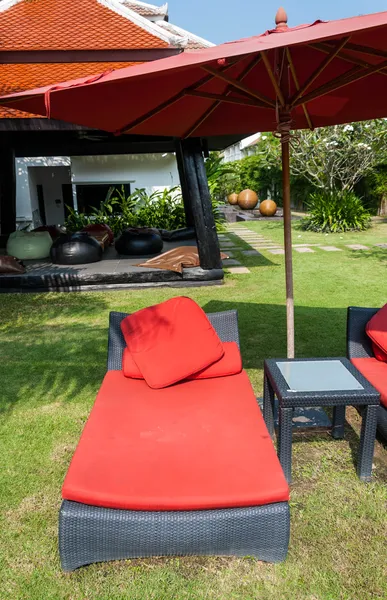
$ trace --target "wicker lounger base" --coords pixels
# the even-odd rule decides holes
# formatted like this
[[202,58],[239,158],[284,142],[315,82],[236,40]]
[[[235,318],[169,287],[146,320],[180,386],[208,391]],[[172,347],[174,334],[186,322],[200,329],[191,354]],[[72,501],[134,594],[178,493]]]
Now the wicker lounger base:
[[59,542],[62,567],[65,571],[71,571],[81,566],[96,562],[153,556],[222,555],[253,556],[260,560],[270,562],[280,562],[286,557],[289,538],[289,505],[285,502],[253,507],[196,511],[135,511],[101,508],[65,500],[62,504],[59,521]]
[[387,440],[387,409],[383,406],[381,405],[378,409],[378,422],[377,427],[380,433],[385,440]]

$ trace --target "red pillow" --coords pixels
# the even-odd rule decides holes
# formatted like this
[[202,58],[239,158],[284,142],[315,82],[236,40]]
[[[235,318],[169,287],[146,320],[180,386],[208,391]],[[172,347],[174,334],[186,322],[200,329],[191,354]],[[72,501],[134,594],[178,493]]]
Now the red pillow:
[[366,326],[366,334],[371,338],[375,358],[382,361],[387,361],[387,304],[385,304],[368,322]]
[[121,329],[132,357],[148,385],[156,389],[166,387],[185,379],[211,365],[222,357],[224,353],[223,345],[204,312],[194,301],[186,297],[177,297],[157,305],[143,309],[123,319],[121,323]]
[[[242,371],[242,362],[239,348],[236,342],[223,342],[224,354],[222,358],[208,367],[188,377],[191,380],[221,377],[238,374]],[[125,348],[123,353],[122,366],[124,376],[129,378],[138,379],[145,379],[136,364],[128,348]]]
[[387,362],[387,353],[383,352],[374,342],[372,342],[372,346],[373,352],[375,358],[380,361]]

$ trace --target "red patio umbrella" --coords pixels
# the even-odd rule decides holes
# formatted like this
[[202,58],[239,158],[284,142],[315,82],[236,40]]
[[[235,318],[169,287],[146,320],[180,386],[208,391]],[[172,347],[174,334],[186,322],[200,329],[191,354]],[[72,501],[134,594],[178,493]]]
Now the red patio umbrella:
[[294,319],[290,215],[289,148],[291,130],[324,126],[387,116],[387,12],[328,22],[321,21],[288,29],[286,12],[281,8],[276,15],[276,28],[261,35],[116,71],[0,98],[0,104],[28,112],[116,133],[175,136],[180,138],[231,135],[247,135],[260,131],[277,131],[282,143],[283,189],[287,310],[288,357],[294,357]]

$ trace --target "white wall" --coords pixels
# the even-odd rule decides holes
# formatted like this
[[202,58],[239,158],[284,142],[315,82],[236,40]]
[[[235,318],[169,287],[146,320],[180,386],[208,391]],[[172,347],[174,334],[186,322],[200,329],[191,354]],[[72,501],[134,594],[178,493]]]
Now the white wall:
[[[17,220],[18,223],[28,222],[32,220],[32,211],[38,207],[37,202],[36,185],[43,182],[36,179],[35,174],[30,177],[29,169],[33,167],[48,167],[47,171],[50,171],[49,167],[55,167],[70,166],[70,158],[66,157],[32,158],[26,157],[16,159],[16,198]],[[69,174],[67,180],[62,182],[71,183]],[[48,196],[44,192],[45,200]]]
[[[146,188],[149,193],[155,190],[180,185],[175,155],[171,154],[162,155],[158,154],[141,154],[139,155],[123,155],[79,157],[20,158],[16,159],[16,170],[17,174],[16,189],[17,220],[20,225],[32,221],[32,211],[38,207],[36,185],[42,184],[45,203],[46,217],[47,224],[59,224],[64,222],[64,211],[61,183],[85,184],[90,183],[130,183],[132,191],[138,188]],[[62,200],[60,206],[54,202],[57,198]],[[69,166],[71,166],[71,180],[70,177]],[[74,203],[76,208],[76,199]]]
[[72,182],[77,184],[98,183],[130,183],[132,191],[138,188],[145,188],[150,192],[158,188],[171,187],[179,185],[179,179],[176,161],[174,154],[141,154],[137,155],[125,155],[78,157],[71,157]]
[[[48,225],[55,224],[63,224],[64,220],[64,207],[62,189],[62,184],[71,183],[71,177],[70,168],[65,166],[58,167],[29,167],[30,177],[30,181],[34,183],[35,189],[31,185],[30,192],[32,209],[33,209],[34,199],[36,192],[36,185],[41,184],[43,187],[43,193],[46,217],[46,221]],[[55,201],[60,199],[60,204]]]

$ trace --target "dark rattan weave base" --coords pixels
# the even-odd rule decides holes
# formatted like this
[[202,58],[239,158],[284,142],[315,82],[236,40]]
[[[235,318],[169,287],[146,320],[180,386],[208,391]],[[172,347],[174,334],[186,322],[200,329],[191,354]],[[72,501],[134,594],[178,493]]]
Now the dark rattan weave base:
[[141,557],[177,555],[228,555],[253,556],[263,561],[278,562],[286,558],[289,536],[289,508],[287,502],[254,507],[198,511],[140,511],[118,510],[96,507],[69,501],[63,501],[60,513],[59,532],[59,542],[62,567],[66,572],[87,564],[104,561]]
[[[288,547],[290,522],[288,502],[242,508],[187,511],[137,511],[102,508],[65,500],[62,504],[59,522],[59,541],[61,562],[64,570],[71,571],[83,565],[102,561],[141,557],[177,555],[227,555],[254,556],[263,561],[278,562],[286,557]],[[110,317],[108,348],[108,370],[120,370],[125,342],[119,326],[126,313],[111,312]],[[208,315],[221,340],[239,342],[236,310]]]

